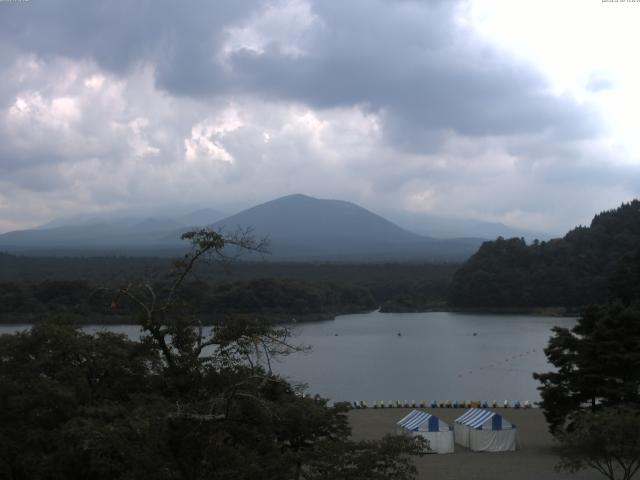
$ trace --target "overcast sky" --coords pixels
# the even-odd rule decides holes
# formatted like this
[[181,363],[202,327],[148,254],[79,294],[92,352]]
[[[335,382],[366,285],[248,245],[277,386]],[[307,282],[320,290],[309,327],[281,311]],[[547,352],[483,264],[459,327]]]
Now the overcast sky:
[[349,200],[384,214],[409,211],[494,221],[539,231],[562,232],[597,213],[640,195],[640,68],[636,60],[640,37],[640,3],[612,3],[599,0],[471,1],[422,0],[120,1],[0,1],[0,231],[31,227],[64,215],[128,208],[143,209],[201,205],[229,212],[290,193]]

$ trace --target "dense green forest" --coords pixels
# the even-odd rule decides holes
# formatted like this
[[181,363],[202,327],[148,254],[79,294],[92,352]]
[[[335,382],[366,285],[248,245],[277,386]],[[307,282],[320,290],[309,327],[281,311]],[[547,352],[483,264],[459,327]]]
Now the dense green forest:
[[449,290],[449,304],[454,308],[524,308],[561,307],[576,309],[591,303],[601,303],[607,300],[609,293],[609,281],[619,270],[624,269],[628,259],[637,253],[640,246],[640,201],[635,200],[612,210],[603,212],[595,216],[589,227],[580,226],[572,230],[562,238],[544,242],[533,242],[530,246],[522,239],[498,239],[484,244],[455,274]]
[[[447,289],[457,265],[453,264],[380,264],[237,262],[230,265],[215,263],[198,265],[195,269],[195,278],[183,287],[182,295],[195,311],[209,320],[215,315],[241,313],[259,313],[277,321],[331,318],[337,314],[367,311],[381,307],[383,311],[417,311],[441,307],[445,304]],[[133,322],[131,305],[120,303],[113,309],[110,289],[125,281],[136,281],[142,278],[154,285],[171,264],[163,258],[90,257],[86,258],[26,257],[0,254],[0,322],[37,321],[50,313],[75,314],[80,322]]]

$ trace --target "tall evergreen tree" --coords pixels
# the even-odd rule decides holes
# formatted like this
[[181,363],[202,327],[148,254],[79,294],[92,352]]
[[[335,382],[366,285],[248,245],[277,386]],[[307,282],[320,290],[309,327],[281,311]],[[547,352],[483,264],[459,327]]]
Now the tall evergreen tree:
[[542,384],[539,388],[543,400],[542,404],[552,432],[560,432],[574,416],[586,407],[594,411],[602,406],[631,405],[640,405],[640,251],[634,255],[623,258],[610,281],[608,304],[588,307],[572,329],[556,327],[545,352],[549,361],[557,369],[552,372],[533,374]]
[[550,363],[555,366],[557,371],[533,374],[542,384],[539,388],[542,398],[541,405],[553,433],[565,426],[566,422],[571,420],[571,415],[586,407],[596,410],[600,405],[636,404],[640,402],[640,311],[633,307],[613,306],[590,306],[572,329],[556,327],[545,352]]

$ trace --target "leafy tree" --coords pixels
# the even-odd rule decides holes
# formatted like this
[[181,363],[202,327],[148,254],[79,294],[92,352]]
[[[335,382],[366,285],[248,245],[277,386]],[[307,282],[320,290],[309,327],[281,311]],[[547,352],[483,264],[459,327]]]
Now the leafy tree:
[[0,474],[10,480],[95,478],[100,479],[307,479],[350,479],[379,478],[412,479],[416,472],[410,456],[421,452],[424,446],[414,440],[392,437],[373,442],[351,442],[345,405],[329,406],[325,399],[305,396],[302,388],[291,385],[271,370],[271,357],[296,351],[287,329],[276,328],[252,316],[221,319],[207,335],[180,291],[198,261],[211,255],[226,261],[230,247],[263,251],[266,244],[254,241],[246,232],[226,237],[207,229],[185,234],[193,249],[177,263],[159,289],[153,282],[133,282],[116,290],[116,305],[126,300],[138,308],[143,337],[140,343],[107,332],[91,336],[69,325],[51,324],[36,325],[29,332],[0,337]]
[[302,478],[318,480],[379,480],[412,478],[416,472],[415,467],[411,461],[410,455],[421,455],[425,450],[425,439],[402,436],[386,436],[380,441],[352,442],[348,441],[336,442],[325,442],[323,448],[319,449],[313,461],[308,465],[307,470]]
[[[33,326],[29,332],[0,336],[0,425],[0,456],[3,478],[14,479],[49,478],[55,472],[60,472],[60,478],[118,478],[116,471],[138,472],[148,456],[140,455],[142,449],[152,449],[158,437],[154,423],[137,425],[141,418],[149,419],[158,402],[168,407],[161,396],[153,395],[160,370],[160,364],[154,352],[119,335],[103,332],[91,337],[68,325],[42,324]],[[152,478],[161,466],[156,468],[145,467],[148,476],[141,475],[137,478]]]
[[585,468],[591,468],[595,469],[610,480],[630,480],[640,468],[640,412],[637,408],[617,407],[608,407],[594,412],[582,412],[577,417],[571,429],[564,432],[559,436],[561,460],[557,468],[571,472],[576,472]]

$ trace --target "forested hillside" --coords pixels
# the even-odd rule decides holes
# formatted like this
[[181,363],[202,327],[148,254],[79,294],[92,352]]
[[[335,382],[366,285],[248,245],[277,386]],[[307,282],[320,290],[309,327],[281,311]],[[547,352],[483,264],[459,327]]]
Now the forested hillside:
[[556,307],[576,308],[592,303],[600,303],[606,301],[609,295],[610,280],[640,248],[640,201],[635,200],[616,209],[597,214],[588,227],[581,226],[572,230],[562,238],[528,245],[523,239],[498,239],[484,244],[455,274],[449,292],[449,304],[455,308],[523,308]]

